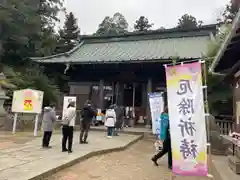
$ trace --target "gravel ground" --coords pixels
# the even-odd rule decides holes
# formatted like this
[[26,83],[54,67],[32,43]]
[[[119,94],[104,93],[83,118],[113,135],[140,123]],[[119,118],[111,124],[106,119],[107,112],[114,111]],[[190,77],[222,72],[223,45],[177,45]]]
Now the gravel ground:
[[[167,167],[167,162],[166,157],[159,161],[159,166],[157,167],[153,165],[150,159],[154,151],[153,141],[144,139],[135,144],[128,149],[124,151],[120,152],[116,152],[95,157],[89,159],[66,169],[59,172],[50,177],[49,177],[44,180],[171,180],[171,174]],[[208,178],[182,177],[178,177],[174,180],[205,180]]]

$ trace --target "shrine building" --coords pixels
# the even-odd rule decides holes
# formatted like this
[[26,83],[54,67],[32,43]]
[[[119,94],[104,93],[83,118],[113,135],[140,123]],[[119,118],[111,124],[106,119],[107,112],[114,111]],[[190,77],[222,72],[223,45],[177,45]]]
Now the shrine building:
[[81,109],[86,100],[90,99],[95,106],[102,109],[106,108],[109,104],[116,103],[116,104],[133,108],[136,115],[146,116],[148,113],[148,93],[165,91],[165,70],[163,64],[171,63],[173,59],[177,58],[180,61],[199,60],[207,50],[209,43],[214,36],[217,28],[215,24],[203,26],[199,28],[185,29],[176,28],[163,30],[157,30],[146,32],[132,32],[117,36],[81,36],[81,42],[76,47],[68,52],[46,57],[36,57],[31,59],[43,64],[48,69],[55,69],[56,71],[65,73],[70,77],[69,86],[68,95],[73,95],[77,97],[77,109]]

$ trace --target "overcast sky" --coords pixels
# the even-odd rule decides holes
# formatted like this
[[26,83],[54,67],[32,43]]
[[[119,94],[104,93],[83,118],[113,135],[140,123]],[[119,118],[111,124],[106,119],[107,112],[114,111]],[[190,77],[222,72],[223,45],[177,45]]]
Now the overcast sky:
[[[129,29],[131,30],[135,21],[142,15],[148,18],[150,22],[154,23],[154,28],[159,28],[161,27],[170,28],[176,25],[178,18],[187,13],[195,16],[198,20],[202,20],[204,24],[215,23],[216,18],[218,17],[223,8],[230,0],[65,0],[65,6],[68,12],[73,12],[78,19],[78,23],[81,30],[81,34],[90,34],[96,31],[98,26],[105,16],[112,16],[114,13],[119,12],[123,14],[127,20],[129,24]],[[64,20],[64,16],[60,14],[61,24],[62,24]]]

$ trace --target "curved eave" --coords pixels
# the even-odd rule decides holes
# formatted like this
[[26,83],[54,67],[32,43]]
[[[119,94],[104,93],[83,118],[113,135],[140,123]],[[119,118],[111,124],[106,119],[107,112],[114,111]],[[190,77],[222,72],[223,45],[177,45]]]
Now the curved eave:
[[[132,63],[152,63],[156,62],[163,63],[170,63],[172,62],[172,58],[170,56],[169,58],[165,58],[149,59],[130,59],[118,61],[114,61],[108,60],[110,61],[103,60],[105,61],[100,60],[92,61],[82,61],[84,62],[78,61],[80,62],[72,61],[62,61],[55,62],[51,60],[47,61],[48,60],[37,60],[35,61],[44,64],[73,64],[71,65],[78,64],[111,64],[115,64]],[[197,60],[202,58],[200,57],[185,57],[183,58],[179,58],[179,62],[193,60]]]
[[81,41],[80,44],[79,44],[75,47],[69,51],[65,52],[66,53],[61,53],[54,55],[42,57],[31,57],[32,60],[38,62],[43,62],[41,63],[47,62],[47,61],[52,59],[55,58],[66,57],[66,58],[70,56],[73,52],[77,51],[84,43],[84,41]]
[[210,67],[209,70],[212,74],[220,75],[224,75],[227,73],[223,72],[219,72],[218,70],[216,70],[219,63],[221,63],[221,61],[223,58],[225,52],[232,39],[236,34],[237,29],[239,28],[240,16],[240,12],[239,10],[236,16],[232,25],[231,30],[227,37],[225,39],[213,62]]

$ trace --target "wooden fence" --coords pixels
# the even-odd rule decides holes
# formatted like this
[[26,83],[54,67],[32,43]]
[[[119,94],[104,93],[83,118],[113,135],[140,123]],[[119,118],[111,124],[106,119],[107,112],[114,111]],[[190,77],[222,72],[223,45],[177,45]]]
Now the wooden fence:
[[230,131],[231,129],[232,131],[233,121],[231,120],[215,120],[217,125],[219,126],[220,130],[220,134],[223,135],[228,135]]

